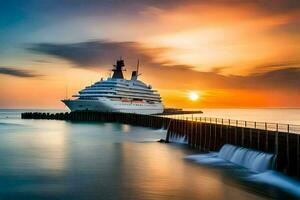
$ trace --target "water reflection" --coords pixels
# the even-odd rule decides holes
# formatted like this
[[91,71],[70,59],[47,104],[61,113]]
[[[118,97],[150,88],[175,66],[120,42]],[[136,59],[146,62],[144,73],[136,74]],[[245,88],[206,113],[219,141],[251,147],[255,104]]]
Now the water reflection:
[[183,159],[186,155],[196,153],[180,145],[168,145],[155,142],[157,140],[164,137],[166,132],[116,123],[73,123],[64,121],[46,120],[25,120],[0,118],[0,199],[144,199],[213,199],[266,199],[265,197],[252,190],[250,186],[243,186],[233,178],[226,176],[218,170],[197,165]]
[[123,188],[127,188],[124,191],[122,197],[130,194],[139,199],[224,199],[265,199],[249,192],[241,190],[233,185],[228,185],[224,184],[223,176],[215,171],[200,167],[195,167],[193,164],[185,162],[181,157],[185,155],[182,151],[182,149],[172,148],[163,144],[145,144],[145,145],[121,143],[122,157],[123,162],[122,165]]
[[[2,164],[9,163],[8,168],[12,167],[17,168],[23,171],[29,170],[30,171],[34,169],[38,171],[43,170],[51,170],[57,172],[64,170],[65,166],[66,140],[65,136],[66,132],[64,123],[55,123],[55,127],[54,129],[51,122],[45,123],[41,122],[37,122],[32,128],[28,128],[28,125],[19,126],[18,124],[10,123],[10,128],[4,129],[6,133],[0,134],[1,146],[1,157],[6,161]],[[17,129],[18,131],[14,130]]]
[[130,133],[130,129],[131,131],[130,126],[131,125],[125,124],[120,125],[122,126],[122,132],[125,133]]

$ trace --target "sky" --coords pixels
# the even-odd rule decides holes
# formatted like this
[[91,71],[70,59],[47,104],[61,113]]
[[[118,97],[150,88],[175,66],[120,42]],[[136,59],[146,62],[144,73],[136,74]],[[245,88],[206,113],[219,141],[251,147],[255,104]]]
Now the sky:
[[[0,0],[0,108],[65,108],[60,100],[77,93],[80,89],[110,75],[110,68],[121,55],[125,62],[127,70],[124,75],[130,79],[130,71],[134,70],[138,59],[140,60],[141,80],[151,85],[159,91],[166,107],[196,108],[219,108],[300,107],[300,0],[294,0],[138,0],[5,0]],[[192,91],[200,97],[194,102],[188,97]]]

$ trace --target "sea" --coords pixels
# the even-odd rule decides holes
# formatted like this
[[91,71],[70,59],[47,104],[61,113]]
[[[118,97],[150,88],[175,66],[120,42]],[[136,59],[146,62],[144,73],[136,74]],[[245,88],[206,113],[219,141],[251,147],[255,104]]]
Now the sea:
[[[189,148],[183,143],[175,142],[167,144],[156,142],[160,139],[166,137],[166,129],[154,129],[117,123],[91,122],[77,122],[54,120],[42,120],[20,119],[21,112],[61,112],[62,110],[20,110],[0,109],[0,199],[27,200],[45,199],[54,200],[60,199],[81,200],[91,200],[98,199],[111,200],[115,199],[154,200],[207,199],[211,200],[228,199],[248,200],[257,199],[300,199],[300,185],[298,180],[270,171],[260,174],[249,172],[241,167],[226,167],[226,165],[203,164],[190,161],[187,157],[203,153]],[[203,109],[203,116],[283,123],[300,124],[300,109]]]

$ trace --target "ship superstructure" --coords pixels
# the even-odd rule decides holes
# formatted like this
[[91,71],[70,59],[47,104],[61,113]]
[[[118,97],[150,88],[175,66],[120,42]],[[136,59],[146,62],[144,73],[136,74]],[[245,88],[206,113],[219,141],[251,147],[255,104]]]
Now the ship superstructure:
[[124,60],[120,59],[121,60],[117,60],[116,65],[114,65],[112,77],[108,78],[105,80],[101,80],[81,90],[78,94],[74,95],[75,99],[68,99],[62,100],[71,111],[89,110],[93,111],[110,112],[123,112],[127,113],[150,114],[158,114],[163,112],[164,108],[159,93],[155,90],[153,90],[151,86],[144,83],[138,79],[138,71],[139,63],[137,69],[137,70],[132,72],[132,75],[130,80],[125,79],[123,73],[125,65]]

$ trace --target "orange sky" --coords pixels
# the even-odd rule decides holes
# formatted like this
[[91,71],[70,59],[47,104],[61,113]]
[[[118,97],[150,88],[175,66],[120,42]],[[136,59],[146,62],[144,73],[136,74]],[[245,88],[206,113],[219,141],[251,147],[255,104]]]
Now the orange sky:
[[[118,4],[110,5],[92,1],[90,7],[77,7],[76,2],[72,6],[65,2],[59,5],[49,1],[47,13],[36,9],[42,6],[35,2],[30,6],[23,5],[23,12],[17,17],[10,9],[22,7],[18,3],[6,8],[2,18],[9,22],[0,24],[4,36],[0,50],[0,108],[65,108],[60,100],[65,97],[67,85],[69,95],[74,94],[89,84],[109,75],[109,70],[119,55],[124,58],[128,70],[132,70],[138,58],[141,62],[142,80],[153,85],[161,94],[165,105],[169,107],[199,108],[208,107],[300,107],[300,33],[300,3],[294,0],[254,1],[250,0],[240,1],[229,0],[193,1],[178,1],[171,3],[156,3],[149,1],[142,1],[131,6]],[[200,94],[198,101],[191,101],[188,97],[190,90]]]

